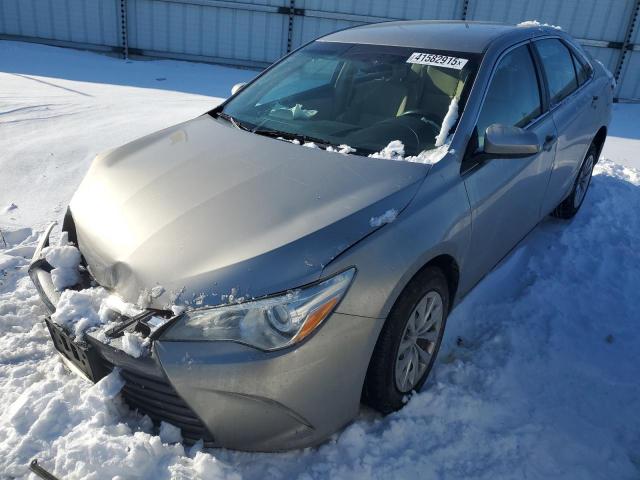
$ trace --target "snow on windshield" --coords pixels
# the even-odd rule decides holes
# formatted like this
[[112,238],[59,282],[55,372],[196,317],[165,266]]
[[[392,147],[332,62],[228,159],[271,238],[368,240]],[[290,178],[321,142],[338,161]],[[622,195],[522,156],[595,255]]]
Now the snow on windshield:
[[400,140],[394,140],[387,145],[384,149],[379,152],[369,155],[369,157],[374,158],[387,160],[404,161],[415,163],[420,163],[428,165],[434,165],[444,158],[449,153],[454,153],[454,150],[449,148],[449,144],[448,143],[432,149],[422,152],[418,155],[414,156],[404,156],[404,146]]
[[458,118],[458,101],[456,97],[453,97],[450,103],[446,114],[441,125],[439,134],[436,136],[435,147],[440,147],[446,143],[449,132],[456,122]]

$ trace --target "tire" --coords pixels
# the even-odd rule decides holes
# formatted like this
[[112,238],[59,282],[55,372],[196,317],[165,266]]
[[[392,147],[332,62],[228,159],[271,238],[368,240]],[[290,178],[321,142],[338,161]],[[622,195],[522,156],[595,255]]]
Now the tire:
[[568,197],[561,202],[552,213],[552,216],[563,219],[570,219],[575,216],[584,201],[590,184],[594,165],[597,160],[598,150],[596,146],[592,144],[586,154],[573,186],[572,190]]
[[[422,388],[432,368],[442,341],[450,302],[447,279],[438,267],[427,267],[411,280],[397,299],[386,321],[375,346],[366,376],[363,391],[363,402],[386,415],[403,407],[407,395]],[[422,353],[416,351],[414,347],[408,347],[411,337],[420,337],[414,339],[415,347],[420,349]],[[428,328],[429,321],[434,324],[439,323],[438,327]],[[419,336],[422,327],[424,338]],[[401,343],[405,353],[400,352]],[[430,308],[431,315],[425,315]],[[423,357],[427,352],[430,357]],[[409,364],[414,365],[413,371]],[[425,313],[420,317],[420,311]]]

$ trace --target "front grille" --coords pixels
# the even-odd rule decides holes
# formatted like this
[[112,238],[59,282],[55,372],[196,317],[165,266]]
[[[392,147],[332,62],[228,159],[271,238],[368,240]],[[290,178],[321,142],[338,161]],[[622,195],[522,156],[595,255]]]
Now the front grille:
[[55,324],[47,317],[45,321],[57,350],[87,377],[96,382],[108,374],[117,366],[125,383],[122,390],[123,399],[131,408],[149,416],[157,426],[163,421],[180,428],[184,443],[193,444],[201,439],[206,447],[213,447],[213,437],[200,419],[179,395],[170,383],[157,363],[152,358],[135,359],[94,339],[90,336],[85,337],[87,344],[78,344],[60,327]]
[[201,420],[184,401],[166,379],[155,376],[150,376],[141,372],[120,367],[120,374],[125,382],[122,392],[124,400],[131,408],[149,416],[157,426],[162,420],[180,428],[185,444],[191,444],[203,439],[205,447],[213,447],[213,438]]

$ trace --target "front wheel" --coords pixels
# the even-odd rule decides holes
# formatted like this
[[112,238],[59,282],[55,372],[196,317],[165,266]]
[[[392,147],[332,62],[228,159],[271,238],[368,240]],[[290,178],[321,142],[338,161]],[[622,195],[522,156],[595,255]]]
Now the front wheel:
[[367,373],[363,393],[364,402],[384,414],[388,414],[401,408],[404,404],[405,396],[413,391],[419,391],[425,382],[432,368],[442,340],[449,306],[449,294],[447,280],[441,270],[435,267],[429,267],[420,273],[409,283],[396,302],[383,328],[374,350]]
[[565,219],[570,219],[577,213],[583,202],[591,181],[593,169],[596,162],[597,150],[593,144],[588,151],[577,177],[572,190],[568,197],[551,213],[554,217]]

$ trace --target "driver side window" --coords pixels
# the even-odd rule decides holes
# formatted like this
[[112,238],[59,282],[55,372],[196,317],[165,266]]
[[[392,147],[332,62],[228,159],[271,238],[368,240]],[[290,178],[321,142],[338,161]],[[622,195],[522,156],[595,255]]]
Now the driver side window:
[[524,127],[542,113],[540,90],[537,75],[529,49],[527,45],[523,45],[509,52],[500,60],[490,84],[477,122],[478,146],[480,151],[483,151],[485,131],[491,124],[502,124],[508,126]]

